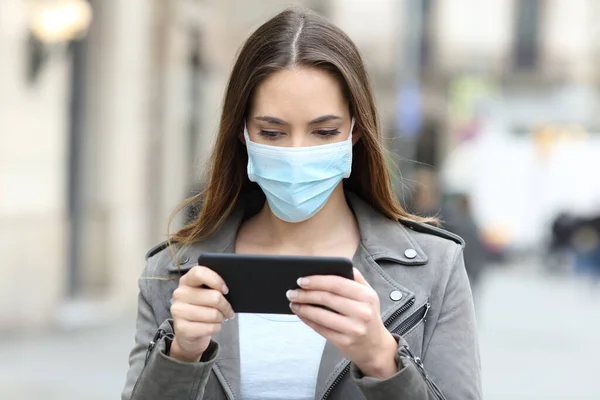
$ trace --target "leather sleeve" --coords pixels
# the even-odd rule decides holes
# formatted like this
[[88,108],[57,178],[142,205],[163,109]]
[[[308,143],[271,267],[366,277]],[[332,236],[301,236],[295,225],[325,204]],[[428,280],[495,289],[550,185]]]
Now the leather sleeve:
[[[129,356],[129,368],[124,389],[121,396],[121,400],[160,400],[165,399],[178,400],[202,398],[205,386],[218,353],[218,344],[212,340],[201,362],[195,363],[187,363],[178,361],[169,357],[168,352],[174,334],[172,320],[165,320],[159,325],[156,320],[151,306],[147,299],[148,281],[140,278],[135,344]],[[152,274],[146,273],[154,259],[149,259],[144,276],[152,276]]]

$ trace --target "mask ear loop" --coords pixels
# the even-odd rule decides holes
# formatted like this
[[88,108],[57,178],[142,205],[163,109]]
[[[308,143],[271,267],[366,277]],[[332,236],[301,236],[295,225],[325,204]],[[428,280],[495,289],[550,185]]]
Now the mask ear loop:
[[352,165],[353,153],[353,142],[352,140],[353,136],[353,132],[355,124],[355,119],[356,118],[352,117],[350,131],[347,143],[347,145],[349,148],[349,156],[347,160],[346,166],[346,170],[343,176],[344,179],[349,178],[351,174]]
[[250,147],[252,146],[253,142],[250,140],[246,122],[244,120],[244,136],[246,148],[246,150],[248,153],[248,160],[247,171],[248,177],[251,182],[256,182],[256,178],[254,172],[254,168],[250,154]]
[[249,141],[250,142],[249,134],[247,128],[247,124],[248,123],[244,122],[244,133],[243,131],[245,141],[247,146]]

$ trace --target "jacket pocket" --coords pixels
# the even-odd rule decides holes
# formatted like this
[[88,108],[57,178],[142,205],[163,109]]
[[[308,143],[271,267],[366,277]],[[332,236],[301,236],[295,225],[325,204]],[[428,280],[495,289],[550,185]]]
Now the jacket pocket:
[[425,321],[430,308],[430,303],[427,302],[420,307],[413,313],[410,315],[396,327],[391,330],[391,333],[394,333],[403,336],[408,334],[420,324]]

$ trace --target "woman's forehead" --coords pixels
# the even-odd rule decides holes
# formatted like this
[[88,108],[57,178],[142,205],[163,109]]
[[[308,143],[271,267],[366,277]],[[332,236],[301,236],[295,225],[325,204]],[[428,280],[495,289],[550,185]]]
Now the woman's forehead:
[[300,67],[282,69],[270,75],[258,86],[253,97],[251,115],[254,117],[260,115],[269,115],[287,121],[297,120],[305,122],[326,114],[337,115],[344,117],[348,115],[348,104],[343,95],[343,91],[338,79],[332,74],[321,69]]

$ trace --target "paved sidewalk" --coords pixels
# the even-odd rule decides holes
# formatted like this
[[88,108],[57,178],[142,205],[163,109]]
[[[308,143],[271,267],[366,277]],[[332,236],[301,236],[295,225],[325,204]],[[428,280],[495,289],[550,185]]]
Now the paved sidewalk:
[[598,360],[600,360],[600,286],[593,287],[590,282],[569,277],[557,277],[541,276],[525,268],[517,270],[504,270],[494,271],[485,283],[480,310],[479,329],[483,370],[484,398],[490,400],[600,400],[600,393]]
[[127,362],[128,353],[132,346],[136,319],[132,318],[125,321],[114,322],[111,326],[71,332],[53,332],[1,341],[0,346],[0,399],[7,400],[98,400],[119,399],[125,376],[128,367]]

